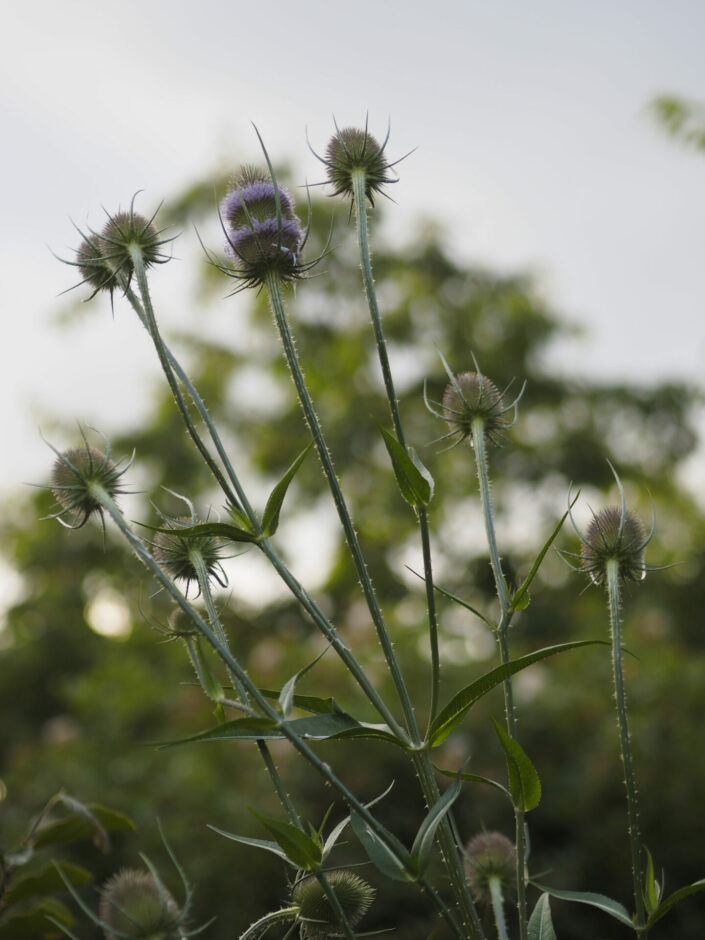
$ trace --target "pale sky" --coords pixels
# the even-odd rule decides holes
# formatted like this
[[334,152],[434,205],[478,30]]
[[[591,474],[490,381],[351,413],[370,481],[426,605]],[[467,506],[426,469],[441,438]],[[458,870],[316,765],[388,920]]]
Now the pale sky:
[[[146,337],[119,302],[114,322],[105,301],[92,305],[80,323],[62,332],[50,321],[61,303],[56,296],[75,279],[48,251],[69,257],[78,240],[69,220],[101,227],[103,210],[125,207],[138,188],[146,211],[215,165],[237,165],[256,154],[255,121],[275,159],[292,162],[302,180],[320,178],[320,168],[307,150],[304,130],[321,149],[332,132],[333,113],[341,124],[362,123],[368,111],[371,131],[383,135],[391,119],[390,154],[418,150],[401,165],[389,221],[403,235],[419,217],[439,217],[462,257],[509,271],[532,270],[553,306],[589,330],[586,339],[557,351],[553,360],[565,371],[645,382],[668,376],[702,380],[705,355],[705,279],[702,274],[705,209],[705,159],[664,139],[644,111],[648,100],[663,90],[705,100],[705,4],[700,0],[594,0],[590,3],[561,0],[435,0],[360,0],[352,5],[311,0],[262,3],[168,0],[35,0],[31,4],[4,0],[0,23],[0,112],[3,130],[0,301],[6,338],[0,346],[0,375],[5,446],[0,491],[7,492],[23,481],[45,479],[50,457],[38,434],[39,413],[89,421],[108,431],[144,412],[157,367]],[[184,283],[176,259],[160,271],[158,289],[168,302],[170,285]],[[176,253],[191,263],[192,232]]]

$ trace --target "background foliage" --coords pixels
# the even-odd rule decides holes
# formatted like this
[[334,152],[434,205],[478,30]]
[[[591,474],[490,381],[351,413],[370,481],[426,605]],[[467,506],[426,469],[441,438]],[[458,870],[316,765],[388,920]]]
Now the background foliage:
[[[462,446],[446,453],[433,441],[445,431],[423,406],[424,380],[431,399],[440,399],[445,382],[436,347],[456,370],[472,369],[471,351],[499,387],[528,380],[517,426],[491,456],[500,543],[509,574],[519,579],[565,507],[570,484],[583,488],[581,499],[600,509],[613,482],[605,457],[613,459],[625,484],[630,506],[649,519],[649,491],[657,509],[657,530],[648,561],[679,565],[652,574],[631,592],[626,611],[627,676],[644,838],[671,889],[702,876],[705,823],[700,808],[705,779],[703,748],[705,641],[697,611],[702,610],[705,521],[695,501],[678,486],[678,469],[696,445],[692,421],[697,392],[682,383],[634,386],[574,380],[545,370],[545,353],[564,328],[528,277],[476,269],[453,257],[436,228],[425,224],[402,246],[375,241],[375,271],[407,433],[437,481],[431,512],[437,581],[480,609],[494,602],[471,457]],[[166,643],[144,620],[164,623],[170,607],[122,544],[93,524],[73,534],[39,518],[52,510],[51,494],[41,491],[5,506],[2,551],[23,578],[22,598],[7,613],[0,656],[0,771],[9,791],[0,827],[4,847],[59,786],[83,800],[98,800],[132,815],[139,834],[117,837],[107,857],[80,846],[71,857],[86,859],[99,880],[144,851],[167,867],[154,822],[157,815],[197,888],[197,921],[219,914],[208,936],[229,939],[286,895],[285,873],[275,860],[215,836],[205,825],[262,836],[245,806],[277,814],[253,748],[222,743],[157,751],[153,744],[207,728],[213,720],[178,643]],[[302,360],[395,642],[418,702],[428,701],[423,585],[406,566],[421,570],[412,515],[396,490],[375,421],[388,422],[350,234],[342,209],[320,275],[299,286],[290,306]],[[530,816],[531,870],[556,887],[600,891],[627,902],[631,891],[622,779],[610,699],[609,654],[598,649],[567,654],[526,672],[516,684],[520,708],[519,738],[543,778],[543,802]],[[254,491],[262,493],[300,451],[305,430],[262,298],[222,299],[228,284],[203,264],[190,301],[194,311],[187,336],[176,337],[176,349],[188,348],[188,368]],[[316,560],[316,596],[373,673],[381,657],[352,568],[336,531],[315,459],[300,470],[285,508],[284,546],[294,572]],[[245,559],[227,563],[233,589],[218,596],[235,650],[262,686],[276,688],[324,647],[320,637],[291,602],[266,583],[256,604],[237,593]],[[137,452],[129,516],[155,523],[151,499],[169,513],[182,510],[163,486],[192,498],[204,516],[215,494],[164,390],[160,391],[148,421],[112,441],[116,456]],[[564,640],[607,636],[603,597],[552,554],[512,632],[513,656]],[[403,764],[374,744],[331,743],[322,748],[343,779],[367,800],[396,781],[379,817],[410,843],[419,809],[417,787]],[[444,699],[493,664],[494,648],[481,623],[441,598]],[[470,752],[472,772],[503,779],[504,761],[489,718],[502,713],[501,691],[481,702],[440,756],[453,769]],[[399,938],[426,936],[437,922],[403,887],[385,885],[368,919],[368,929],[396,925]],[[160,220],[182,230],[190,251],[194,220],[217,245],[212,179],[203,179],[166,207]],[[466,837],[483,827],[512,833],[511,813],[495,791],[467,784],[456,811]],[[310,819],[321,819],[332,798],[284,745],[273,749],[289,786]],[[621,930],[597,912],[553,902],[557,935],[586,940]],[[300,687],[366,709],[335,658],[326,656]],[[676,908],[653,935],[688,940],[702,937],[703,900],[696,897]],[[129,635],[107,640],[89,629],[99,601],[130,614]],[[312,252],[327,239],[332,206],[314,202]],[[560,546],[575,551],[577,540],[566,530]],[[116,316],[132,315],[116,297]],[[157,276],[168,279],[174,260]]]

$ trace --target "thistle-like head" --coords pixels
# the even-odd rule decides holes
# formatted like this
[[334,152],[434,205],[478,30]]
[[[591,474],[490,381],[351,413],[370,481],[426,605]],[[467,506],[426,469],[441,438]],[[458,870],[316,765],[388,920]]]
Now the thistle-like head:
[[[293,904],[298,906],[297,920],[300,925],[300,933],[302,940],[330,940],[341,935],[341,927],[334,908],[319,882],[314,876],[306,876],[297,881],[292,893]],[[335,894],[350,925],[354,929],[371,905],[376,891],[363,879],[354,873],[344,870],[337,870],[326,873],[330,887]]]
[[363,128],[350,127],[339,129],[336,123],[336,132],[327,145],[325,157],[318,157],[326,167],[328,179],[333,188],[332,196],[343,195],[351,198],[354,194],[354,176],[359,173],[364,180],[364,188],[366,199],[374,206],[374,194],[383,193],[384,186],[397,182],[396,177],[390,172],[394,164],[388,161],[385,152],[389,130],[382,144],[368,132],[367,125]]
[[79,283],[86,283],[94,289],[91,297],[103,289],[112,295],[115,290],[129,285],[139,256],[144,269],[169,260],[169,256],[164,253],[163,248],[171,239],[162,237],[162,233],[154,226],[154,216],[149,219],[135,212],[133,198],[129,211],[109,215],[106,223],[100,233],[90,231],[83,239],[76,253],[76,262],[67,262],[79,268],[83,280]]
[[106,940],[122,940],[127,937],[142,940],[181,940],[185,935],[182,930],[183,914],[173,897],[160,881],[150,872],[137,869],[122,869],[102,887],[99,914]]
[[478,903],[491,903],[491,879],[499,880],[503,895],[514,888],[516,875],[516,851],[512,842],[504,834],[494,831],[480,833],[472,838],[465,847],[465,866],[466,876],[474,897]]
[[122,488],[121,479],[131,462],[114,463],[110,455],[110,447],[106,444],[106,453],[89,445],[84,439],[83,446],[71,448],[62,453],[55,450],[56,456],[49,485],[61,508],[51,516],[69,528],[81,528],[93,514],[103,518],[103,509],[100,500],[103,494],[113,499],[127,491]]
[[187,594],[191,582],[200,583],[201,572],[204,572],[207,579],[215,579],[223,588],[228,583],[221,564],[222,554],[222,542],[212,535],[202,534],[189,535],[188,531],[198,523],[194,513],[191,518],[185,517],[172,518],[165,517],[167,531],[158,531],[155,535],[153,545],[154,558],[173,579],[185,581]]

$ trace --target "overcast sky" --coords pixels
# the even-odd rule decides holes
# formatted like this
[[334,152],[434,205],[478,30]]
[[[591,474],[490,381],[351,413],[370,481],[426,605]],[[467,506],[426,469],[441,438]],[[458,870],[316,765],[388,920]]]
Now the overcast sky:
[[[277,159],[290,159],[302,178],[316,179],[321,171],[306,149],[305,131],[322,148],[332,129],[332,113],[341,124],[360,123],[369,111],[371,129],[383,134],[391,118],[390,154],[418,150],[403,163],[391,213],[402,233],[418,216],[440,216],[462,256],[507,270],[533,270],[554,307],[589,330],[586,340],[561,349],[556,360],[564,370],[644,381],[666,376],[702,378],[705,353],[703,252],[705,159],[662,138],[644,108],[658,91],[705,99],[705,4],[700,0],[593,0],[589,3],[558,0],[435,1],[361,0],[352,5],[311,0],[261,3],[172,0],[5,1],[0,26],[0,107],[3,147],[0,301],[6,338],[0,346],[0,372],[5,446],[0,485],[5,491],[23,480],[44,478],[49,460],[36,430],[41,412],[93,421],[110,430],[119,419],[143,413],[156,367],[149,344],[123,306],[114,321],[101,301],[75,326],[63,332],[51,323],[59,293],[73,282],[71,271],[56,262],[48,248],[67,256],[78,240],[69,220],[102,226],[102,207],[126,206],[135,190],[145,189],[144,207],[152,207],[213,166],[237,165],[255,155],[254,120]],[[158,276],[165,292],[174,261]]]

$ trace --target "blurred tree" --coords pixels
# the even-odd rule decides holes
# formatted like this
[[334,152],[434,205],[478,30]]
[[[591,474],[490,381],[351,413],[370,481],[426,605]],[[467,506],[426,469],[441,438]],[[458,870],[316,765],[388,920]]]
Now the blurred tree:
[[[437,483],[431,513],[437,581],[479,608],[494,603],[470,452],[432,443],[446,431],[423,405],[423,384],[437,402],[446,383],[437,348],[458,372],[472,367],[471,352],[499,387],[528,380],[517,426],[491,455],[500,542],[510,578],[520,578],[564,509],[571,481],[597,509],[614,483],[605,457],[616,462],[632,506],[648,517],[650,491],[659,516],[651,563],[681,562],[635,588],[626,611],[626,643],[635,654],[628,679],[645,840],[672,889],[702,876],[705,823],[698,809],[705,782],[702,742],[705,638],[694,612],[702,609],[705,522],[694,500],[678,484],[678,469],[696,445],[691,419],[697,392],[681,382],[638,387],[554,376],[544,366],[546,350],[566,331],[526,275],[505,276],[454,259],[436,227],[426,225],[402,245],[376,239],[375,270],[408,441],[419,448]],[[0,663],[0,707],[9,719],[0,725],[0,765],[15,805],[27,812],[57,787],[126,810],[140,825],[139,845],[157,860],[162,854],[153,819],[158,814],[187,871],[198,884],[196,921],[219,915],[208,936],[228,939],[286,895],[284,871],[267,856],[220,839],[205,824],[262,836],[244,806],[278,812],[252,748],[217,744],[156,751],[152,743],[181,737],[213,724],[211,708],[194,685],[183,650],[143,625],[166,622],[171,608],[113,533],[91,525],[73,534],[39,518],[51,511],[51,494],[42,492],[7,506],[2,534],[5,557],[23,576],[23,597],[7,612]],[[342,213],[332,235],[335,248],[290,299],[293,324],[306,374],[400,655],[422,713],[428,692],[424,586],[409,569],[422,570],[413,515],[397,493],[376,423],[388,424],[354,245]],[[526,672],[517,683],[521,740],[542,775],[545,797],[531,816],[532,870],[557,887],[601,891],[628,903],[631,893],[622,779],[612,712],[609,655],[597,650],[571,654]],[[221,299],[228,286],[213,268],[203,265],[193,291],[198,314],[185,326],[161,322],[226,438],[247,486],[258,498],[301,449],[305,431],[263,298]],[[295,573],[302,571],[346,639],[384,686],[381,656],[315,460],[308,460],[299,472],[285,507],[280,543]],[[248,554],[227,563],[232,586],[219,594],[233,647],[262,686],[276,688],[324,647],[323,641],[274,579],[261,575]],[[130,517],[154,524],[152,500],[168,513],[182,511],[165,486],[194,500],[202,516],[221,503],[165,392],[146,423],[112,440],[116,455],[138,451],[132,475],[145,494],[130,500]],[[603,598],[552,554],[511,634],[514,655],[566,639],[607,636]],[[395,781],[395,797],[379,810],[402,839],[411,841],[419,796],[403,759],[372,744],[337,743],[321,748],[346,781],[369,799]],[[493,642],[478,619],[440,597],[444,699],[493,664]],[[503,779],[503,758],[488,717],[502,713],[501,698],[489,696],[438,756],[454,769],[469,752],[474,772]],[[417,940],[438,925],[404,887],[385,885],[368,919],[367,928],[396,926],[395,936]],[[213,179],[203,179],[171,203],[161,221],[188,230],[194,221],[213,245],[222,240],[213,206]],[[462,832],[468,837],[482,827],[512,832],[511,814],[494,791],[468,785],[457,807]],[[274,750],[288,785],[313,822],[320,821],[332,797],[284,746]],[[301,686],[365,713],[365,707],[336,659],[328,655]],[[553,903],[558,935],[586,940],[616,929],[598,911]],[[702,937],[703,902],[696,897],[675,910],[655,936],[692,940]],[[330,224],[330,203],[314,202],[311,253],[325,244]],[[104,874],[134,860],[138,842],[130,835],[105,863]],[[566,530],[561,545],[575,551],[577,540]],[[132,315],[116,297],[117,316]]]

